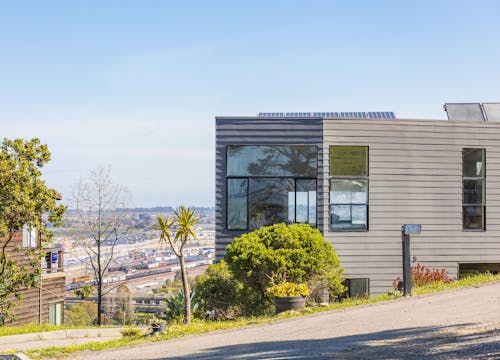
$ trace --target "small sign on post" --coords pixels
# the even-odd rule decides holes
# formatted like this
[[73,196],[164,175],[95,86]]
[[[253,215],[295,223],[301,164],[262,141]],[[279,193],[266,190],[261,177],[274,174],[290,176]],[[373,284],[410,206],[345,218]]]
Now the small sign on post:
[[407,224],[403,225],[403,231],[405,234],[420,233],[421,231],[421,225],[419,224]]
[[416,234],[421,232],[421,224],[404,224],[402,227],[402,241],[403,271],[403,275],[404,295],[407,296],[411,295],[411,290],[412,286],[411,279],[411,267],[410,244],[410,234]]

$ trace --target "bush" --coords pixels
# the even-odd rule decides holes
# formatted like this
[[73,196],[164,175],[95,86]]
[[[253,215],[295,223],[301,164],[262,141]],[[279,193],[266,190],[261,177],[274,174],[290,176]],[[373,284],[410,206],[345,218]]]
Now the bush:
[[132,327],[127,327],[129,328],[126,328],[121,331],[121,335],[124,337],[135,337],[141,335],[143,333],[141,329],[136,328]]
[[273,286],[267,289],[267,293],[272,297],[289,297],[304,296],[304,297],[309,295],[309,290],[306,284],[299,284],[292,282],[284,282]]
[[[159,316],[160,319],[165,320],[169,322],[177,320],[181,320],[184,318],[185,298],[183,290],[179,290],[177,294],[169,297],[166,300],[166,306],[163,311]],[[191,311],[194,313],[198,308],[198,303],[195,298],[195,291],[191,291],[190,295],[191,305]]]
[[210,265],[207,269],[205,274],[199,276],[194,286],[195,291],[199,300],[200,308],[201,312],[207,317],[217,319],[225,319],[232,318],[240,313],[239,304],[239,290],[241,286],[233,277],[233,275],[228,267],[226,262],[222,261],[218,263]]
[[225,259],[233,274],[234,278],[244,284],[243,290],[245,303],[243,305],[246,314],[256,315],[272,311],[272,304],[265,290],[273,284],[288,281],[299,283],[307,283],[311,281],[321,282],[327,287],[331,296],[336,297],[344,291],[342,283],[342,270],[338,258],[332,245],[326,241],[318,230],[306,224],[293,224],[288,226],[284,224],[277,224],[261,228],[237,238],[227,248]]
[[453,279],[449,278],[448,273],[446,269],[432,269],[428,268],[423,265],[419,264],[411,268],[411,272],[412,282],[414,286],[420,286],[434,283],[439,282],[445,283],[449,283],[453,281]]
[[70,306],[69,309],[65,310],[65,325],[74,326],[85,326],[94,325],[96,321],[97,317],[97,304],[87,301],[85,301],[80,304]]
[[[411,267],[411,272],[412,286],[417,287],[421,286],[440,282],[441,283],[450,283],[454,280],[449,277],[448,271],[445,269],[431,269],[425,266],[418,263],[416,266]],[[401,278],[397,277],[393,282],[393,287],[398,290],[402,290],[403,283]]]

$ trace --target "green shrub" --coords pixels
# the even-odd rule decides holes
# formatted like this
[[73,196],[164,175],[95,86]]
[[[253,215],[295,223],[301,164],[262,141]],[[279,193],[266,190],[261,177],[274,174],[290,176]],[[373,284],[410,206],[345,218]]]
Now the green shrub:
[[96,321],[97,317],[97,304],[87,301],[85,301],[80,304],[70,306],[69,309],[65,310],[65,325],[72,326],[85,326],[94,325]]
[[274,283],[289,281],[298,283],[319,282],[327,287],[331,296],[336,297],[344,291],[342,283],[342,270],[338,258],[332,245],[326,241],[318,230],[306,224],[294,224],[287,226],[283,223],[264,227],[236,238],[227,248],[225,259],[229,266],[235,279],[245,285],[242,290],[244,297],[244,309],[247,314],[256,315],[272,311],[272,304],[265,290]]
[[224,260],[218,263],[210,265],[207,269],[205,274],[198,276],[194,288],[199,300],[201,313],[206,317],[216,319],[225,319],[232,318],[240,313],[239,306],[239,290],[241,286],[234,278],[232,273]]
[[309,295],[309,290],[306,284],[302,283],[303,284],[299,284],[292,282],[283,282],[283,283],[269,287],[267,290],[268,295],[272,297],[289,297],[304,296],[304,297]]
[[[159,317],[163,320],[169,321],[182,320],[184,316],[185,298],[183,290],[179,290],[177,294],[170,297],[166,299],[166,306],[163,311]],[[198,308],[198,303],[196,300],[195,291],[191,291],[190,295],[191,305],[191,311],[194,313]]]
[[142,330],[137,328],[131,327],[127,327],[121,331],[122,336],[125,337],[135,337],[143,334]]

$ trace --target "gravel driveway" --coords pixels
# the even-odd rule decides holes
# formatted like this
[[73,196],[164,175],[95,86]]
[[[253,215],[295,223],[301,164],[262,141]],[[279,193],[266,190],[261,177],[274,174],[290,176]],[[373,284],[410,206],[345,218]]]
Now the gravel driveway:
[[72,355],[72,359],[119,360],[136,359],[180,359],[184,360],[233,359],[418,359],[426,358],[439,359],[467,358],[472,359],[500,359],[500,282],[474,288],[468,288],[428,295],[419,296],[338,311],[333,311],[280,321],[274,323],[187,337],[145,345],[95,353],[85,353],[78,356]]

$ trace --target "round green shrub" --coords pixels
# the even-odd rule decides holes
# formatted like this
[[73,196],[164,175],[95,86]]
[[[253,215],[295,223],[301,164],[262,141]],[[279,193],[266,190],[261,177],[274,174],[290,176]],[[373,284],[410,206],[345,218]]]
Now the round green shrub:
[[327,288],[331,296],[336,297],[344,291],[342,283],[342,268],[332,245],[326,241],[318,230],[306,224],[275,224],[251,232],[234,239],[233,243],[228,246],[225,259],[236,280],[241,281],[247,294],[245,299],[249,302],[245,307],[247,313],[256,314],[263,313],[270,309],[271,302],[266,292],[267,287],[286,281],[301,283],[307,283],[312,292],[319,287]]
[[201,307],[201,311],[206,317],[213,318],[231,318],[239,314],[239,290],[241,286],[233,277],[232,273],[225,262],[222,261],[218,263],[209,265],[205,273],[197,277],[194,287],[196,293]]

